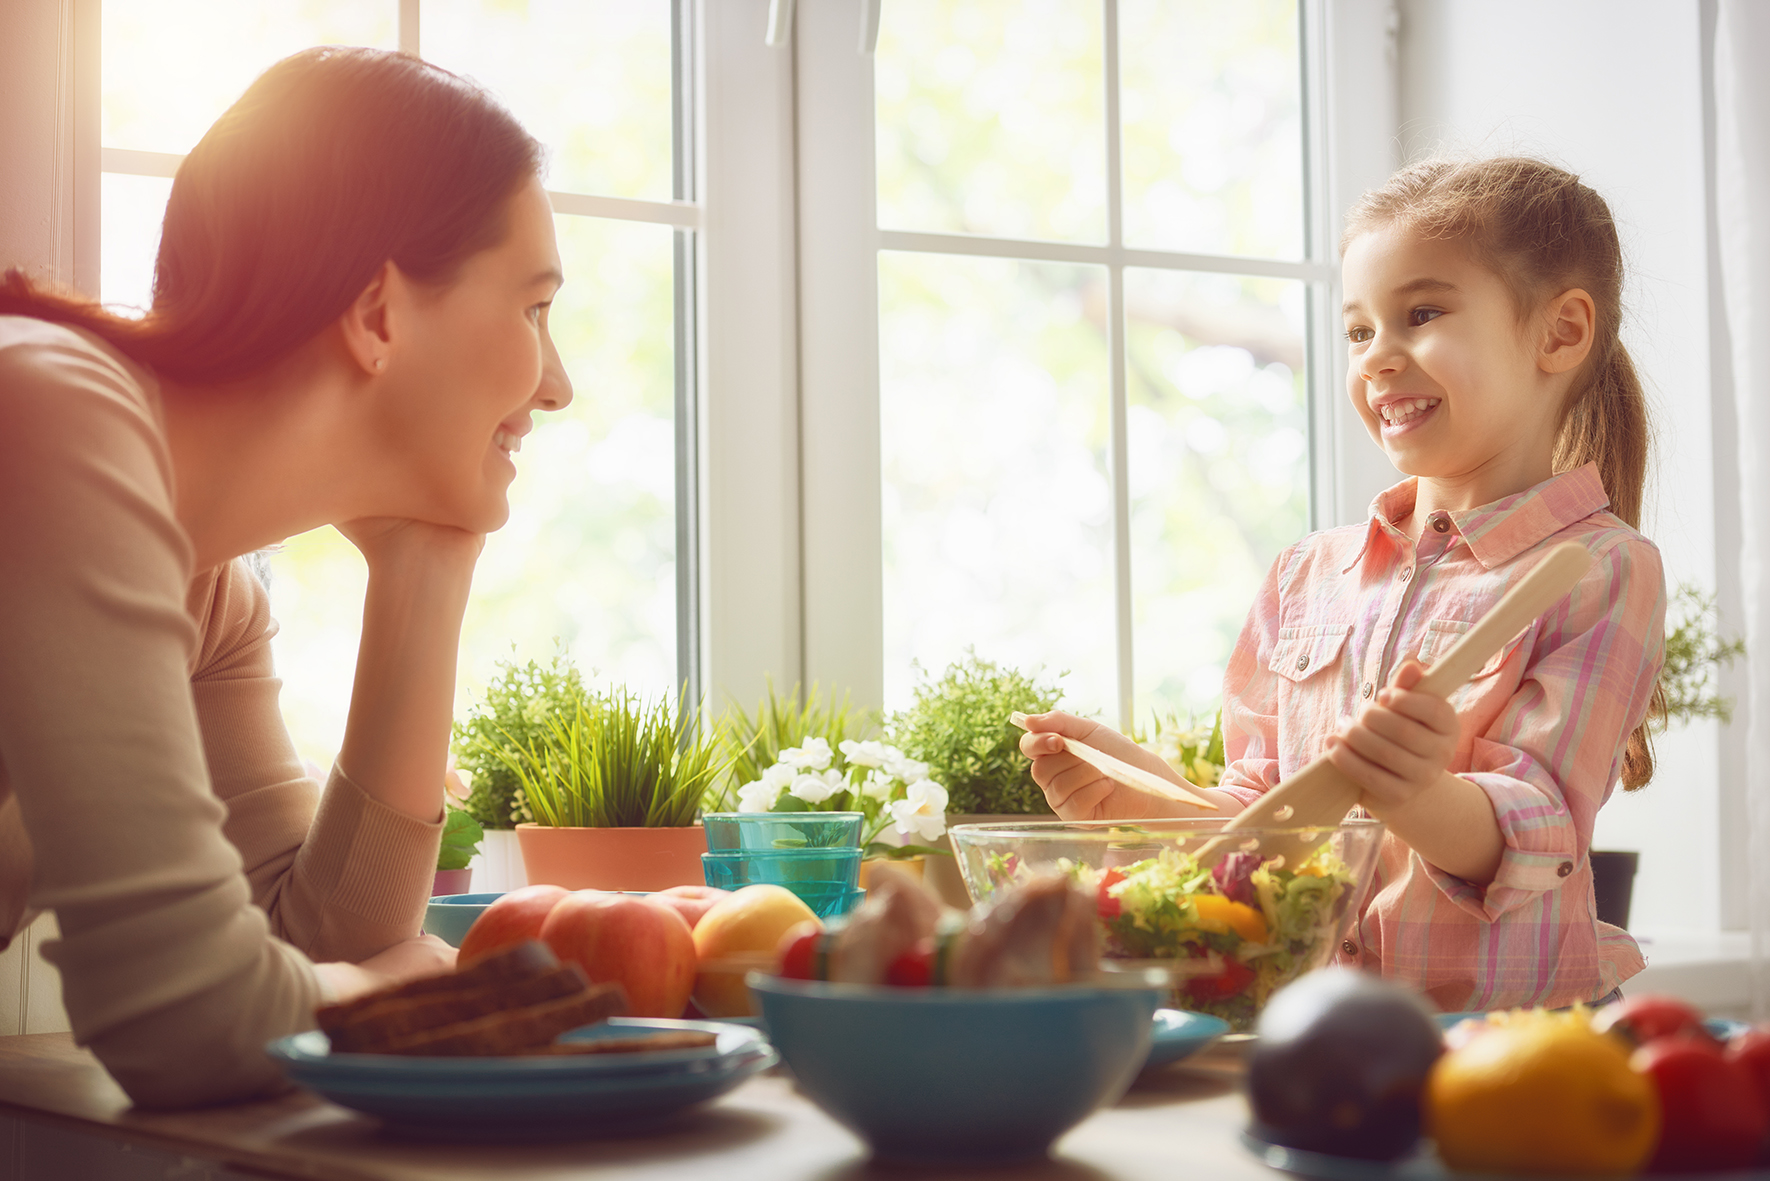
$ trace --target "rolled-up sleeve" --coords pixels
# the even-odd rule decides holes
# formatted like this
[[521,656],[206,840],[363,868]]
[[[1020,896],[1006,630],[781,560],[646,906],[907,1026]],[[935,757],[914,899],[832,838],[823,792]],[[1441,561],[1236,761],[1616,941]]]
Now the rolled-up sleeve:
[[1459,773],[1482,788],[1491,802],[1505,846],[1498,872],[1486,889],[1430,866],[1433,880],[1457,906],[1489,922],[1563,883],[1588,853],[1596,814],[1618,781],[1628,737],[1646,716],[1664,659],[1665,590],[1660,555],[1651,543],[1633,536],[1617,538],[1594,555],[1594,564],[1565,601],[1545,617],[1520,684],[1492,724],[1472,744],[1469,767]]

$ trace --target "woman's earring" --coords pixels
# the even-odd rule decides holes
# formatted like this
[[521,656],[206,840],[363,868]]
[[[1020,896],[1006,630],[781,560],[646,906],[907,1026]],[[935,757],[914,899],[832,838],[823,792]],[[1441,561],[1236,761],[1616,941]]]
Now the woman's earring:
[[376,371],[382,370],[384,366],[384,357],[377,356],[374,361],[374,367]]

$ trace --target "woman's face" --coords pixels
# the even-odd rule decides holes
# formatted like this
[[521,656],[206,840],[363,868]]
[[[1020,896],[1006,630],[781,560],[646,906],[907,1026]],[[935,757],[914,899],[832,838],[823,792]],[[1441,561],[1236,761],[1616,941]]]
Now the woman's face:
[[506,209],[507,233],[501,242],[468,258],[455,281],[442,289],[411,288],[411,297],[388,310],[406,323],[390,325],[400,345],[392,359],[378,432],[388,463],[383,486],[395,506],[389,513],[485,533],[501,527],[509,517],[507,490],[516,472],[515,457],[537,411],[559,410],[570,404],[573,389],[548,332],[548,308],[563,279],[551,208],[538,177],[510,197]]

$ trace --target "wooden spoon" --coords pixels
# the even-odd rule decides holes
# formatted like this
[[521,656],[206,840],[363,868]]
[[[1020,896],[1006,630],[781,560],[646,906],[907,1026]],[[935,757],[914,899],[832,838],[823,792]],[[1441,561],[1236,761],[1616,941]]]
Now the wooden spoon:
[[[1054,734],[1066,750],[1116,782],[1153,793],[1169,799],[1214,811],[1220,810],[1217,803],[1166,779],[1078,741]],[[1028,729],[1026,714],[1016,711],[1010,715],[1010,722],[1023,730]]]
[[[1431,667],[1415,690],[1444,698],[1463,684],[1508,641],[1571,591],[1592,564],[1591,556],[1579,543],[1567,542],[1552,549]],[[1263,859],[1283,854],[1293,866],[1337,827],[1361,796],[1361,789],[1322,755],[1265,794],[1223,826],[1225,835],[1204,845],[1196,855],[1201,865],[1213,865],[1240,844],[1231,834],[1236,830],[1266,827],[1329,829],[1310,838],[1270,838],[1259,848]]]

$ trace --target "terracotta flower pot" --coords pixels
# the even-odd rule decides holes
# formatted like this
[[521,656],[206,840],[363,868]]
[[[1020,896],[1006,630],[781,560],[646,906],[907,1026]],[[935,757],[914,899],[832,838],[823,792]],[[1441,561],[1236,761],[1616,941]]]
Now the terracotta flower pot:
[[707,848],[704,831],[699,825],[661,828],[631,827],[607,828],[557,827],[520,823],[516,829],[528,884],[553,884],[569,889],[656,891],[679,885],[704,885],[701,855]]
[[924,855],[895,860],[882,858],[863,861],[860,866],[857,884],[861,889],[872,889],[871,872],[875,867],[887,865],[908,874],[915,879],[921,880],[925,878],[927,859]]
[[[928,856],[923,879],[947,904],[962,909],[968,909],[972,902],[959,871],[956,859],[952,856]],[[948,828],[961,824],[1011,824],[1054,821],[1059,818],[1052,813],[1034,814],[949,814],[946,819]],[[951,845],[949,837],[943,834],[933,845],[951,854]]]

